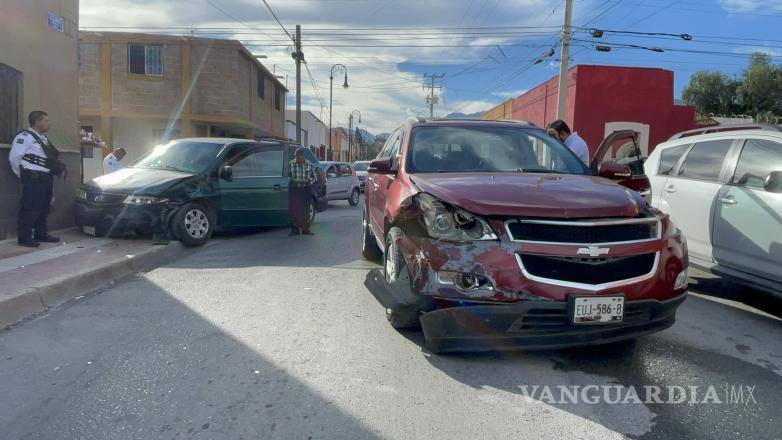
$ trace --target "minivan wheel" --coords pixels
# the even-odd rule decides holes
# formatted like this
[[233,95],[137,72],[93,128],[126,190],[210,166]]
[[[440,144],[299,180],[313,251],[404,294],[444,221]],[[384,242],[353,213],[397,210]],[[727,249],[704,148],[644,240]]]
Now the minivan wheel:
[[311,199],[309,203],[308,210],[308,227],[313,225],[314,224],[316,213],[316,204],[314,199]]
[[382,257],[382,253],[376,242],[375,238],[372,234],[365,208],[362,220],[362,234],[363,238],[362,243],[362,254],[365,259],[372,261],[377,261]]
[[354,188],[352,191],[350,196],[348,200],[350,206],[356,206],[359,202],[359,198],[360,196],[358,188]]
[[215,224],[214,217],[209,209],[197,203],[188,203],[179,209],[173,219],[173,231],[176,238],[187,246],[200,246],[207,242],[213,233]]

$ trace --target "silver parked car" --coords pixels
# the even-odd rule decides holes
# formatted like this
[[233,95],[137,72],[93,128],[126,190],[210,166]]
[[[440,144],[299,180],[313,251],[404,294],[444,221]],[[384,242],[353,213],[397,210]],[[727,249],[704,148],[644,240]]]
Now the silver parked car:
[[329,201],[336,200],[347,200],[352,207],[359,203],[360,193],[359,181],[351,164],[344,162],[320,162],[321,168],[325,171],[327,179],[327,198]]
[[360,186],[360,190],[363,191],[365,187],[365,183],[368,175],[367,171],[370,161],[357,161],[353,163],[353,167],[357,176]]
[[652,206],[668,213],[687,239],[691,264],[734,279],[782,297],[782,133],[777,126],[756,126],[752,129],[732,128],[728,127],[695,130],[676,135],[668,141],[657,146],[647,160],[645,166],[651,182]]

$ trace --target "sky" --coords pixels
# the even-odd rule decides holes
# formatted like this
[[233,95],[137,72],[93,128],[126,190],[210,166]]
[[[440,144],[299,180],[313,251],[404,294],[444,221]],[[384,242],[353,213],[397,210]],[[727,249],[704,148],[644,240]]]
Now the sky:
[[[352,110],[361,112],[361,126],[374,134],[391,131],[407,116],[428,116],[424,74],[445,74],[436,81],[435,117],[457,111],[464,113],[482,112],[558,74],[565,0],[265,0],[291,35],[298,23],[302,28],[303,50],[308,69],[303,68],[302,107],[329,123],[329,77],[333,64],[345,64],[350,88],[343,89],[344,73],[334,74],[332,124],[346,126]],[[701,70],[719,70],[731,75],[740,75],[753,51],[769,53],[777,63],[782,55],[782,0],[574,0],[572,24],[575,28],[569,63],[658,67],[674,71],[676,99],[692,73]],[[288,109],[295,106],[295,66],[291,56],[292,42],[261,0],[80,0],[80,25],[81,29],[131,31],[239,39],[255,54],[268,56],[260,61],[289,85]],[[589,29],[624,32],[605,32],[601,38],[593,38]],[[611,45],[611,52],[598,52],[595,45]],[[677,36],[684,34],[694,37],[689,42]],[[641,48],[662,48],[664,53]],[[555,54],[546,56],[552,47]]]

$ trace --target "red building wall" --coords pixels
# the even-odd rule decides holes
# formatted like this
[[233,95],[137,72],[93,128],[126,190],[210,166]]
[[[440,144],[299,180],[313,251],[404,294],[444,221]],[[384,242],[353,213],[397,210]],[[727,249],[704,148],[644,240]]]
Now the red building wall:
[[[695,110],[691,107],[674,104],[674,81],[673,72],[664,69],[654,68],[578,65],[569,70],[567,109],[565,119],[572,129],[584,138],[593,154],[605,135],[606,123],[617,122],[641,123],[649,126],[648,152],[677,132],[696,127]],[[513,105],[513,118],[527,121],[543,126],[556,118],[557,106],[557,87],[558,77],[554,77],[515,99]]]

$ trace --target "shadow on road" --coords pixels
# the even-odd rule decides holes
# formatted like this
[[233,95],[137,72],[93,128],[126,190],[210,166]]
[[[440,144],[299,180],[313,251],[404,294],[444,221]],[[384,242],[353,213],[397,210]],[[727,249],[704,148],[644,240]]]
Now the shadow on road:
[[[199,268],[233,268],[267,266],[276,267],[328,267],[352,265],[365,268],[369,267],[362,259],[360,247],[355,244],[360,238],[361,205],[351,207],[345,202],[331,202],[329,209],[317,215],[315,222],[311,228],[315,235],[288,237],[289,228],[253,228],[237,229],[221,233],[213,245],[199,252]],[[188,268],[189,260],[181,260],[168,266],[175,268]],[[275,252],[267,252],[271,248]]]
[[3,391],[0,413],[3,439],[38,438],[167,438],[299,438],[375,438],[379,435],[293,375],[306,376],[305,370],[277,365],[247,343],[263,341],[264,322],[233,323],[231,333],[204,318],[200,313],[145,278],[137,277],[110,290],[75,302],[58,311],[58,319],[39,318],[15,329],[0,333],[0,381]]
[[728,279],[706,273],[702,273],[691,274],[689,291],[712,297],[725,299],[739,302],[780,318],[782,318],[782,298],[776,297],[772,295],[732,281]]

